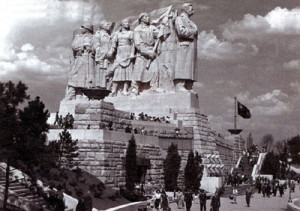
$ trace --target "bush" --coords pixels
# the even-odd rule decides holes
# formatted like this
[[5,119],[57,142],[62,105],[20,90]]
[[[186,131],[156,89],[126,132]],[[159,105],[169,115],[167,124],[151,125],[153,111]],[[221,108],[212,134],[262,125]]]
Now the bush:
[[147,197],[142,194],[141,192],[133,191],[134,192],[130,191],[126,190],[127,189],[121,189],[120,193],[121,195],[122,196],[128,200],[134,202],[139,201],[143,201],[147,200]]

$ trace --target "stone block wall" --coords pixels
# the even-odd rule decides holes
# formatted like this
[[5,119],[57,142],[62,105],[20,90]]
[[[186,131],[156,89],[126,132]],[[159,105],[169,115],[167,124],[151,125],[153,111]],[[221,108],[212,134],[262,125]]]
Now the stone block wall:
[[[79,148],[79,156],[80,168],[81,168],[95,176],[103,182],[109,187],[118,187],[125,186],[125,171],[124,162],[127,145],[125,142],[107,141],[100,142],[96,140],[85,140],[78,142]],[[137,154],[142,153],[146,158],[150,160],[151,167],[147,172],[146,179],[150,179],[157,184],[163,184],[163,159],[161,153],[161,149],[159,146],[143,145],[137,145]]]
[[198,109],[193,109],[195,110],[185,111],[178,111],[177,116],[177,120],[182,120],[183,124],[183,126],[192,127],[193,127],[194,134],[193,145],[193,149],[199,152],[200,154],[205,153],[217,153],[216,146],[214,139],[211,135],[210,130],[211,132],[211,129],[209,125],[207,116],[203,114],[202,115]]
[[130,125],[131,125],[130,113],[124,111],[116,110],[112,103],[104,102],[103,100],[97,101],[99,100],[93,100],[95,101],[90,101],[77,104],[75,108],[74,126],[79,129],[86,129],[89,124],[91,129],[96,129],[103,128],[107,127],[110,122],[112,122],[115,129],[123,129]]

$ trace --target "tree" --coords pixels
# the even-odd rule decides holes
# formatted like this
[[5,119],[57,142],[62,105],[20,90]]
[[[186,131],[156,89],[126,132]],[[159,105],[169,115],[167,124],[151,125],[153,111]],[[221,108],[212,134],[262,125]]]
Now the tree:
[[40,165],[43,165],[45,161],[48,162],[48,157],[44,156],[40,156],[46,154],[46,146],[45,144],[46,140],[46,136],[45,132],[47,132],[49,128],[47,121],[49,114],[48,110],[45,110],[45,106],[43,102],[40,101],[40,97],[37,96],[34,101],[29,101],[28,104],[24,109],[19,111],[19,117],[21,121],[21,125],[23,133],[22,139],[17,144],[17,148],[19,156],[18,160],[21,160],[29,167]]
[[300,164],[300,157],[298,153],[300,152],[300,136],[298,135],[294,137],[292,137],[292,138],[288,140],[287,144],[288,144],[289,153],[290,153],[292,158],[292,162],[296,164]]
[[278,156],[277,156],[272,152],[268,152],[266,156],[262,165],[261,169],[261,173],[264,174],[272,174],[274,178],[277,178],[280,172],[280,164]]
[[201,156],[198,155],[198,152],[196,152],[196,156],[194,156],[194,154],[192,150],[191,150],[188,156],[188,158],[186,166],[184,172],[184,178],[186,190],[187,189],[197,192],[199,190],[201,178],[202,178],[203,167],[200,165],[202,161]]
[[71,135],[67,130],[68,129],[64,129],[59,135],[59,140],[55,143],[57,144],[56,149],[58,156],[58,163],[59,165],[64,164],[69,168],[71,168],[75,166],[78,166],[78,161],[77,163],[76,159],[79,155],[78,151],[79,147],[77,146],[78,140],[73,141]]
[[178,153],[177,145],[176,145],[172,143],[168,148],[168,151],[167,156],[163,163],[164,168],[165,188],[165,189],[169,191],[173,191],[177,189],[177,180],[179,173],[181,160],[181,156]]
[[274,138],[272,134],[268,134],[264,136],[263,137],[261,143],[261,145],[264,149],[265,147],[266,152],[270,152],[273,146]]
[[137,170],[136,157],[137,159],[136,152],[136,144],[134,136],[132,135],[131,139],[129,141],[126,152],[125,162],[125,166],[126,176],[125,174],[126,189],[131,192],[133,192],[135,188],[135,183],[137,179]]
[[5,187],[3,205],[4,210],[6,210],[8,196],[9,180],[9,172],[12,159],[13,160],[17,153],[15,150],[15,146],[17,142],[19,142],[22,137],[21,133],[23,133],[20,120],[18,117],[19,105],[29,98],[26,92],[28,88],[26,85],[20,82],[16,85],[10,81],[6,83],[0,83],[0,147],[2,158],[4,158],[6,162],[7,166],[6,165]]

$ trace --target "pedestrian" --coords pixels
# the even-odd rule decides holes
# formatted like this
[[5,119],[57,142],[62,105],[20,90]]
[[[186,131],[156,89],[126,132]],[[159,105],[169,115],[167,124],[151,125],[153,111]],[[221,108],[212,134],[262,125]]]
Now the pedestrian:
[[294,181],[292,181],[290,187],[292,192],[295,192],[295,185]]
[[238,193],[238,189],[237,191],[236,187],[233,187],[233,193],[232,191],[233,195],[233,203],[236,204],[237,204],[237,200],[236,199]]
[[263,197],[265,197],[266,191],[266,185],[264,181],[262,184],[262,191]]
[[268,182],[266,188],[266,193],[268,198],[270,198],[271,190],[271,186],[270,182]]
[[258,180],[257,185],[259,195],[261,192],[262,184],[260,180]]
[[58,192],[57,190],[56,194],[55,205],[55,209],[53,210],[57,211],[61,211],[65,209],[64,196],[62,192],[61,191],[61,187],[57,187]]
[[200,209],[200,211],[206,211],[206,203],[207,197],[205,191],[206,190],[201,189],[199,195]]
[[176,195],[177,199],[177,208],[180,209],[184,208],[184,196],[182,192],[180,191],[182,190],[179,190]]
[[186,211],[190,211],[192,205],[193,197],[192,192],[189,190],[187,190],[184,195],[184,198],[186,206]]
[[250,188],[248,187],[246,191],[246,199],[247,207],[250,207],[250,202],[252,194],[252,192]]
[[168,199],[165,191],[163,189],[161,196],[161,207],[163,210],[164,211],[168,211],[169,207]]
[[55,125],[59,123],[59,112],[57,110],[56,114],[54,124]]
[[161,200],[161,194],[159,190],[157,190],[154,196],[154,206],[157,211],[159,210],[159,208]]
[[273,186],[273,191],[272,189],[273,193],[273,196],[276,197],[277,191],[277,189],[278,187],[276,182]]
[[211,201],[211,211],[219,211],[220,207],[221,207],[220,198],[217,192],[216,192],[212,198]]
[[282,184],[280,184],[279,187],[279,191],[281,198],[284,193],[284,188]]
[[87,193],[84,197],[84,205],[85,211],[92,211],[93,207],[93,203],[90,191],[87,191]]

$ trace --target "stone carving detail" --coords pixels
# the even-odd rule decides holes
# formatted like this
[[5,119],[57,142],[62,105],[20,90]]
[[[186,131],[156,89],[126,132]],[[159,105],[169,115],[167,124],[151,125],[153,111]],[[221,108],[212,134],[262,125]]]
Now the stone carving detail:
[[[182,7],[183,12],[178,16],[177,11],[171,6],[153,11],[149,13],[141,13],[138,18],[125,18],[113,28],[112,22],[104,20],[100,22],[100,29],[95,31],[93,36],[93,27],[90,25],[83,25],[80,33],[75,36],[72,45],[75,59],[70,72],[69,77],[68,86],[74,88],[68,94],[68,98],[72,99],[75,96],[82,93],[87,93],[85,89],[92,89],[95,96],[96,91],[111,90],[110,96],[129,95],[181,91],[195,93],[192,89],[193,83],[197,79],[195,70],[197,46],[197,26],[189,19],[194,13],[192,5],[186,2]],[[84,88],[85,90],[77,92],[78,88]]]

